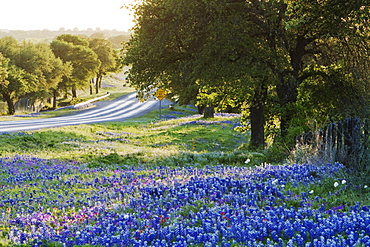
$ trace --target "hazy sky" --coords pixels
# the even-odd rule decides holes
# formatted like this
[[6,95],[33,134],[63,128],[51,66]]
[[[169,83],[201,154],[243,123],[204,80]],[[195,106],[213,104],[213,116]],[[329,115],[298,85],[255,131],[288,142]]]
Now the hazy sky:
[[132,17],[129,11],[124,8],[122,10],[120,7],[134,2],[134,0],[1,0],[0,6],[1,10],[0,19],[0,29],[23,30],[41,30],[45,29],[54,30],[58,30],[62,27],[69,29],[77,28],[83,30],[88,28],[115,29],[122,31],[126,31],[133,26]]

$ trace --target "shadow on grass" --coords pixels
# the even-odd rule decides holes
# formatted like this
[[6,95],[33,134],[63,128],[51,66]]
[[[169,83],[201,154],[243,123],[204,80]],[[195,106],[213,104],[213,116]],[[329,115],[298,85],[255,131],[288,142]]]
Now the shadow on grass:
[[71,132],[59,131],[48,130],[46,131],[30,133],[21,132],[0,134],[0,153],[4,151],[11,153],[12,152],[22,151],[25,152],[29,151],[33,151],[37,152],[46,149],[52,149],[61,151],[61,150],[68,149],[68,145],[62,145],[65,143],[72,141],[82,141],[86,139],[85,137],[76,133]]
[[164,157],[159,157],[148,160],[142,153],[138,153],[125,155],[120,155],[116,153],[112,153],[104,156],[96,156],[88,162],[88,167],[106,167],[108,166],[125,168],[128,169],[142,167],[148,169],[158,167],[198,167],[198,168],[207,166],[224,165],[245,165],[245,161],[250,155],[244,152],[238,150],[230,152],[215,152],[199,153],[181,152],[175,155]]

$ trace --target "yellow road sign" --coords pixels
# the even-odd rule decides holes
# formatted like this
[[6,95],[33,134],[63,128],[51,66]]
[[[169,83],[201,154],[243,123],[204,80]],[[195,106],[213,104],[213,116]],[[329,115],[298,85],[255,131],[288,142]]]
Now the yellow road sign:
[[155,95],[159,100],[163,100],[163,99],[166,95],[165,91],[162,89],[158,89],[155,94]]

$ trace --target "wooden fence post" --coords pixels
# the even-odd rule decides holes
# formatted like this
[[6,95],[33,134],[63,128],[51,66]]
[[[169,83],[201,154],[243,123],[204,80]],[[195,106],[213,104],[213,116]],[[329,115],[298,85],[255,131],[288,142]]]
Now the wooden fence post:
[[336,161],[338,161],[339,162],[342,157],[343,151],[343,125],[342,121],[338,121],[337,126],[337,138],[336,155]]
[[364,132],[363,141],[363,147],[367,149],[368,145],[369,133],[369,123],[368,119],[364,119],[364,123],[363,128],[364,129],[363,134]]
[[[326,126],[314,135],[310,132],[301,135],[301,144],[308,145],[319,145],[317,150],[321,152],[321,154],[335,159],[335,161],[342,163],[349,167],[363,165],[363,159],[367,157],[369,150],[370,137],[369,120],[367,119],[362,120],[358,117],[356,118],[347,118],[342,121],[333,122]],[[318,138],[314,141],[312,141],[314,137]]]

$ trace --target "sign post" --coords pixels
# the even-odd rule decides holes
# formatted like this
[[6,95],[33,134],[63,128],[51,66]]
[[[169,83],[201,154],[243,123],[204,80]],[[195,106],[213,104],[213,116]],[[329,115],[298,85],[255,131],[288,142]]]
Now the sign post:
[[164,98],[166,95],[165,91],[162,89],[158,89],[155,94],[155,98],[156,96],[159,101],[159,119],[161,119],[161,107],[162,109],[161,103]]

